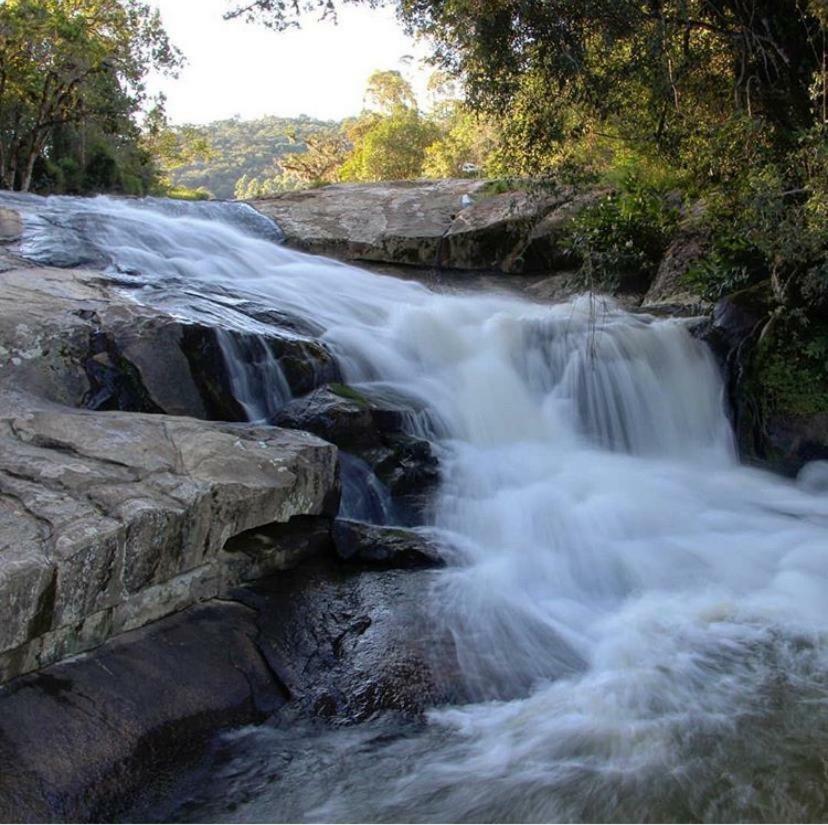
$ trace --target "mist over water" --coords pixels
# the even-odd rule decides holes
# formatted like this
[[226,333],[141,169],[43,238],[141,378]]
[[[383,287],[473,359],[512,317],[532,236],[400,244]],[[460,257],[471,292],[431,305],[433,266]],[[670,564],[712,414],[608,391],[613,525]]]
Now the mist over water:
[[[238,310],[246,298],[313,323],[351,383],[393,390],[422,403],[428,413],[412,419],[411,428],[438,444],[443,478],[430,518],[455,547],[455,563],[436,577],[428,608],[436,624],[453,637],[469,703],[431,710],[425,723],[384,736],[381,722],[338,731],[261,729],[232,735],[236,757],[216,781],[223,795],[243,787],[231,810],[216,793],[192,817],[240,820],[532,821],[553,820],[816,820],[828,817],[828,660],[828,493],[738,465],[716,363],[683,322],[625,313],[608,300],[583,297],[551,307],[500,294],[437,294],[428,288],[284,249],[273,226],[245,206],[226,204],[169,205],[150,201],[9,198],[27,217],[23,252],[32,259],[69,264],[101,261],[142,300],[189,318],[205,318],[231,329],[266,332],[266,326]],[[249,396],[251,418],[266,418],[290,396],[283,378],[263,357],[258,377],[238,365],[237,394]],[[353,512],[386,511],[382,490],[366,488],[364,467],[348,468]]]

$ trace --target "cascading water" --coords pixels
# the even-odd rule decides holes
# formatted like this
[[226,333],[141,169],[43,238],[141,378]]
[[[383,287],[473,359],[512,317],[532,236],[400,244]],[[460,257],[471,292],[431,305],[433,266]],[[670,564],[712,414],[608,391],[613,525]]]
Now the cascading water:
[[434,525],[453,538],[462,558],[437,577],[428,610],[454,640],[469,703],[430,711],[426,724],[394,737],[376,738],[376,726],[302,734],[265,729],[241,734],[238,759],[277,764],[280,780],[222,811],[222,818],[243,821],[284,819],[446,821],[822,819],[828,816],[828,659],[828,497],[823,493],[737,464],[717,370],[705,346],[692,338],[683,322],[630,315],[609,302],[584,298],[549,307],[498,294],[438,294],[423,287],[275,246],[274,230],[245,207],[219,204],[174,208],[154,202],[17,198],[11,202],[28,217],[23,253],[40,260],[108,261],[114,278],[134,279],[135,297],[185,315],[250,330],[250,319],[234,310],[234,300],[252,300],[317,324],[349,383],[381,383],[423,403],[430,413],[420,432],[440,444],[443,478],[433,510]]

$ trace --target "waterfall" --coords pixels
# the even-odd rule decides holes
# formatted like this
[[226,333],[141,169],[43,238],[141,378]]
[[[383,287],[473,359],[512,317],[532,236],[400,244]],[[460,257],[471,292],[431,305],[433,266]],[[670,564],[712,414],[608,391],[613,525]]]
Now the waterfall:
[[[427,435],[441,447],[443,478],[433,510],[434,527],[456,538],[463,558],[438,576],[429,604],[434,621],[454,638],[469,702],[431,711],[423,731],[369,749],[356,732],[335,740],[347,749],[322,781],[302,780],[304,806],[287,818],[476,821],[779,818],[826,816],[824,736],[828,733],[828,498],[818,485],[801,485],[738,465],[716,363],[683,322],[629,314],[608,299],[580,298],[551,307],[500,294],[440,294],[419,285],[285,249],[246,206],[223,204],[194,208],[116,199],[9,198],[27,217],[22,253],[42,262],[103,261],[115,279],[131,281],[135,298],[193,318],[216,317],[229,329],[251,330],[251,319],[235,310],[230,295],[313,322],[349,382],[394,388],[428,407]],[[253,372],[239,366],[234,392],[247,397],[250,418],[266,418],[286,389],[264,361]],[[380,490],[349,491],[356,514],[388,507]],[[245,810],[248,817],[273,818],[276,791]],[[362,469],[353,463],[345,481],[359,485]]]

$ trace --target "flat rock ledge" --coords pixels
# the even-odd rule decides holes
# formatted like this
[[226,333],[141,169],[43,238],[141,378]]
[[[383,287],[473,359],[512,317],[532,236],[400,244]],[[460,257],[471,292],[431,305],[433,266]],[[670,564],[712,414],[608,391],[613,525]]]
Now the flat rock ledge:
[[305,433],[129,413],[71,412],[37,412],[0,421],[0,680],[6,680],[97,645],[109,637],[220,594],[237,583],[285,568],[291,561],[289,549],[257,557],[223,551],[228,540],[259,525],[289,522],[294,516],[322,515],[335,482],[336,449]]
[[252,206],[278,223],[289,246],[308,252],[346,260],[467,271],[489,271],[513,274],[563,271],[577,266],[562,243],[570,220],[582,209],[606,194],[607,189],[579,192],[567,185],[551,189],[502,191],[502,184],[485,180],[447,179],[355,184],[337,184],[250,201]]

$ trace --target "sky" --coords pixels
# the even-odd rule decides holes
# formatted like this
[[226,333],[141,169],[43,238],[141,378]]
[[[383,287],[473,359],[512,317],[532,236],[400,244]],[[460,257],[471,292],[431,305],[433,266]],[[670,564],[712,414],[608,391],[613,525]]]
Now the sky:
[[225,21],[221,15],[233,5],[229,0],[150,0],[160,11],[167,33],[189,61],[176,79],[152,75],[149,86],[151,93],[162,92],[167,96],[167,114],[173,123],[204,123],[237,115],[246,120],[266,115],[293,116],[303,114],[324,119],[338,119],[360,112],[365,82],[375,69],[400,69],[422,97],[429,69],[421,63],[428,50],[405,35],[390,8],[372,9],[360,6],[346,6],[340,11],[338,24],[309,17],[300,29],[278,32],[239,20]]

